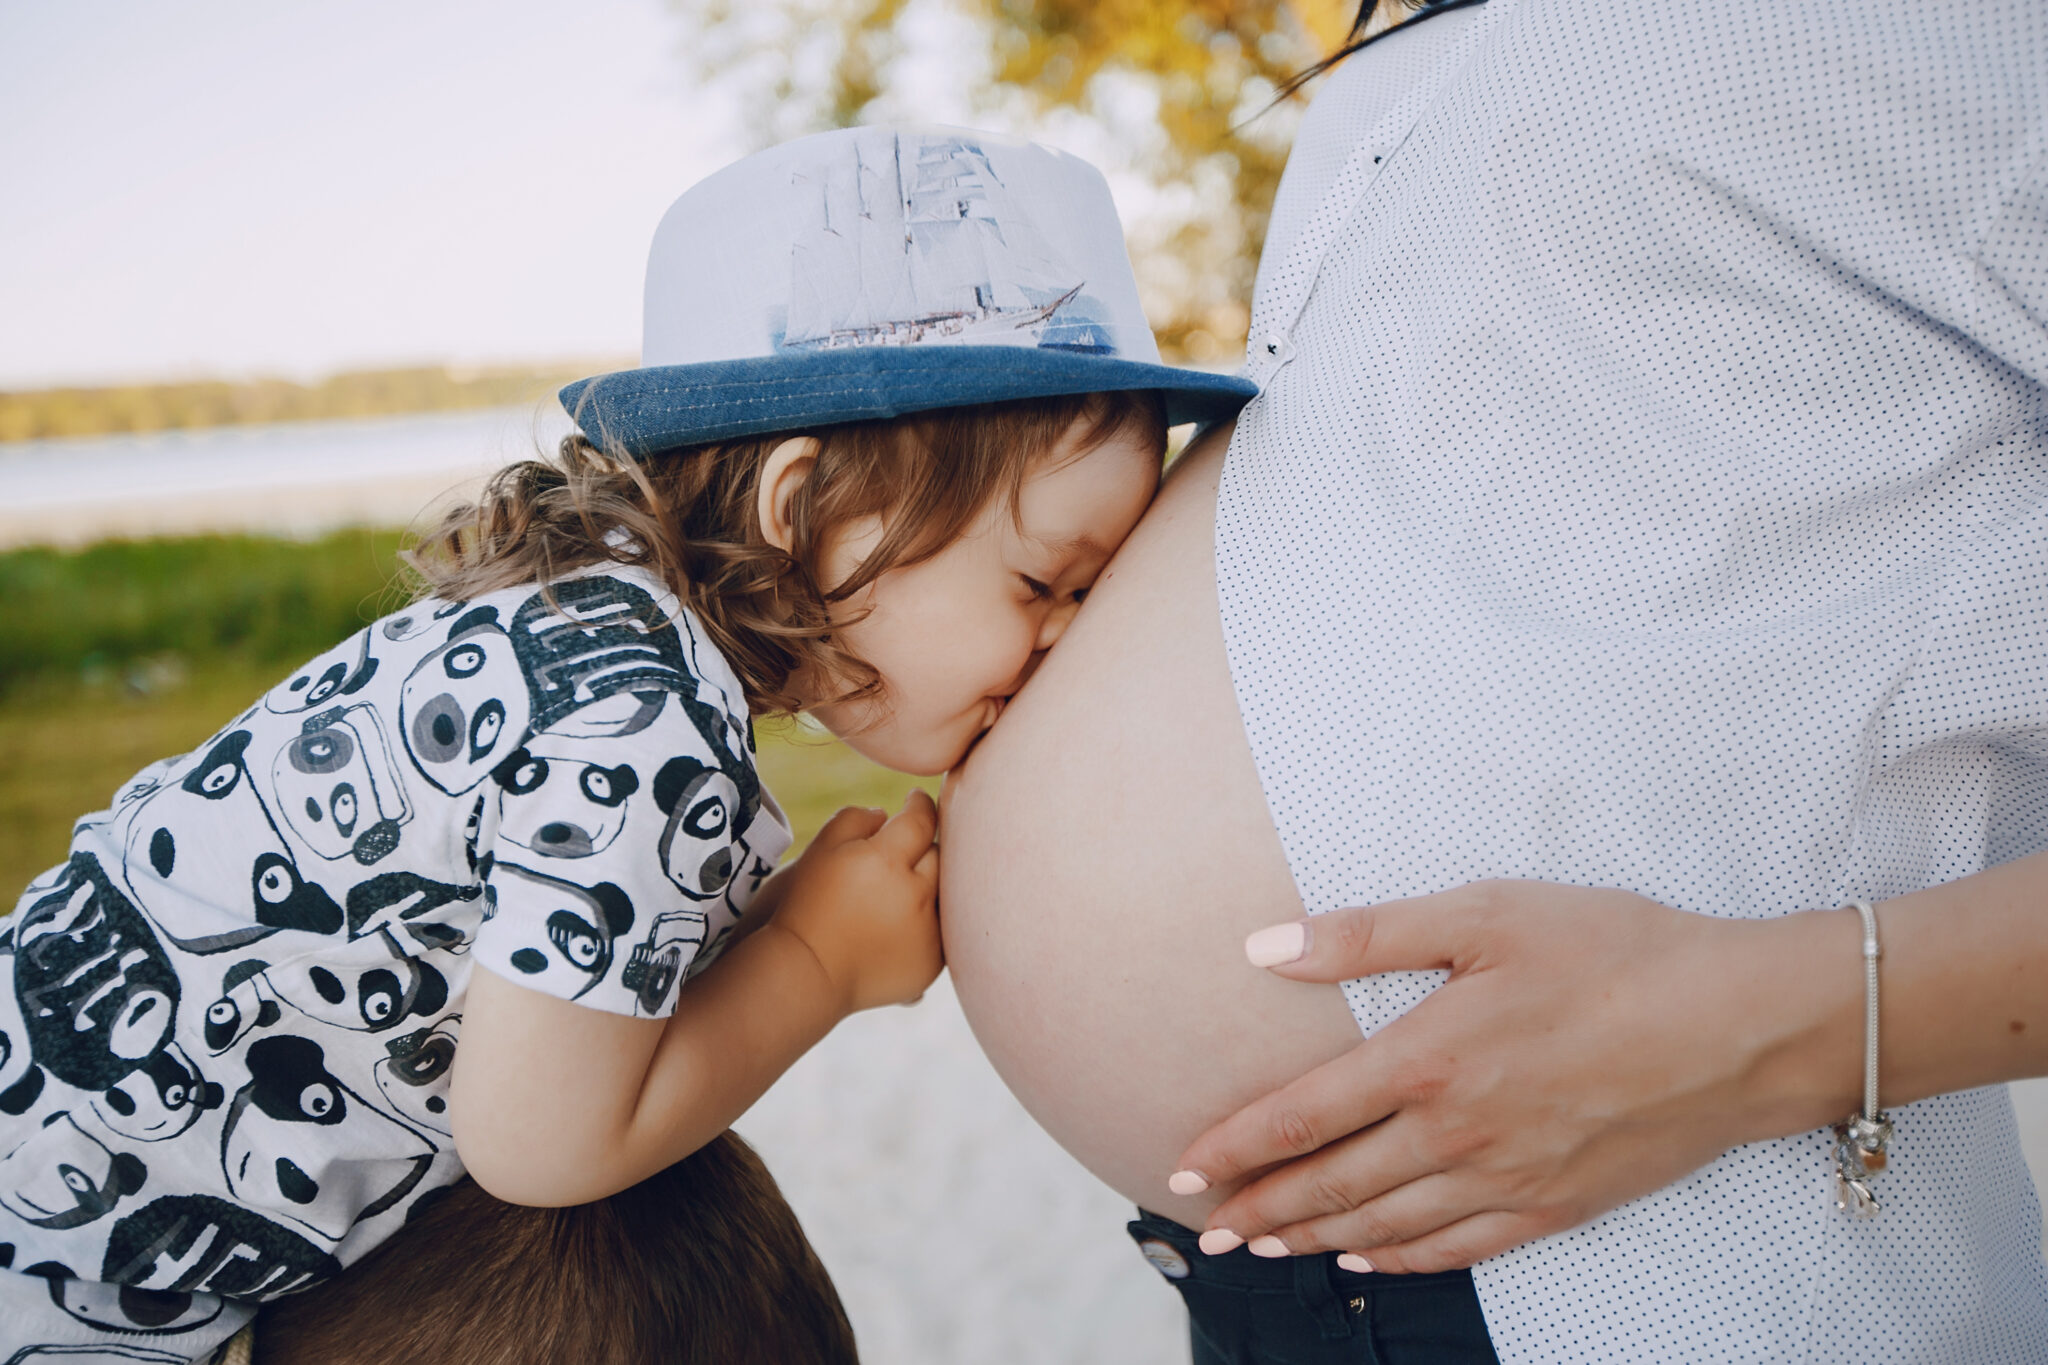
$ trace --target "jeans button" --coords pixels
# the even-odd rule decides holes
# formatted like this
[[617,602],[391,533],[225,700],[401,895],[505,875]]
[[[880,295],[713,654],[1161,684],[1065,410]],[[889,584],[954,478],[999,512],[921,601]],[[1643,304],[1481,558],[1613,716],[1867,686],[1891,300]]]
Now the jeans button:
[[1191,1265],[1178,1249],[1166,1241],[1155,1238],[1149,1238],[1139,1243],[1139,1250],[1148,1262],[1165,1277],[1171,1280],[1185,1279],[1191,1272]]

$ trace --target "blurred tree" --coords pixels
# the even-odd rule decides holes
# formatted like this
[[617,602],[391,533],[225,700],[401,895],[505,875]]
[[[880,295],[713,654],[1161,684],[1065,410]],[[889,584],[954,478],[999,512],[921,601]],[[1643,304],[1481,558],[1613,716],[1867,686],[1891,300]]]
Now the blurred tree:
[[[1197,362],[1230,359],[1242,344],[1253,277],[1270,207],[1301,107],[1300,95],[1282,96],[1294,76],[1343,45],[1358,13],[1357,0],[670,0],[691,30],[686,50],[699,80],[736,92],[750,136],[763,145],[811,131],[872,121],[935,117],[925,85],[934,61],[968,72],[964,113],[979,123],[1057,140],[1148,186],[1144,219],[1127,224],[1146,302],[1166,351]],[[1381,7],[1405,14],[1401,0]]]

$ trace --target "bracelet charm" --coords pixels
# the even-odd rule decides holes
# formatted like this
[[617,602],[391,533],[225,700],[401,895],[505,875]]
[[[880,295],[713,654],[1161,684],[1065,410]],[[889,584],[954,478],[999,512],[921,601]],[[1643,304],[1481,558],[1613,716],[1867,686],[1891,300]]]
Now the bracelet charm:
[[1889,1164],[1885,1148],[1892,1132],[1891,1122],[1880,1115],[1875,1122],[1860,1114],[1847,1121],[1834,1125],[1835,1206],[1857,1218],[1872,1218],[1881,1210],[1869,1182]]

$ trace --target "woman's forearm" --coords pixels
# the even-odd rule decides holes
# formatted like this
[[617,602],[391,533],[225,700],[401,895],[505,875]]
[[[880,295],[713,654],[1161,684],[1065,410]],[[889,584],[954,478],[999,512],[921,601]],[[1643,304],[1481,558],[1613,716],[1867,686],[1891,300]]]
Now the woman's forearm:
[[[2048,1073],[2048,854],[2040,854],[1876,905],[1880,929],[1880,1104],[1889,1111],[1921,1097]],[[1753,1141],[1791,1135],[1843,1119],[1862,1105],[1865,1000],[1861,916],[1848,907],[1756,921],[1717,922],[1694,968],[1709,991],[1694,1003],[1702,1033],[1697,1046],[1726,1048],[1740,1077],[1741,1113],[1730,1139]]]
[[2041,853],[1880,904],[1881,1098],[1887,1107],[1935,1094],[2048,1073],[2048,853]]
[[[1932,1095],[2048,1073],[2048,852],[1876,904],[1880,933],[1880,1104],[1888,1110]],[[1861,1105],[1865,1007],[1861,917],[1851,908],[1750,923],[1730,957],[1715,964],[1725,986],[1722,1019],[1737,1047],[1752,1046],[1748,1140],[1784,1136],[1845,1117]],[[1736,1021],[1745,1017],[1759,1030],[1745,1035]]]

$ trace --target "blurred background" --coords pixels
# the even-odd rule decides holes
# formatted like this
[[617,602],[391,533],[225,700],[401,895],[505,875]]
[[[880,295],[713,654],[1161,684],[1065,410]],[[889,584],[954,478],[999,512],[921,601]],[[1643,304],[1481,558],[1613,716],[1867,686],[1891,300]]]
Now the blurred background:
[[[193,747],[294,666],[405,599],[395,556],[424,509],[564,434],[551,391],[571,378],[634,363],[645,251],[660,214],[692,182],[750,149],[856,121],[951,122],[1024,134],[1090,158],[1110,175],[1163,350],[1199,364],[1235,364],[1266,210],[1300,109],[1275,90],[1342,38],[1346,6],[1326,0],[1183,3],[1089,0],[407,0],[204,0],[176,7],[70,0],[0,6],[0,484],[0,907],[64,853],[70,825],[146,762]],[[1121,1231],[1130,1212],[1040,1133],[985,1065],[943,980],[919,1007],[855,1017],[791,1073],[739,1126],[766,1155],[840,1285],[868,1360],[909,1364],[1185,1361],[1179,1303]],[[798,728],[764,734],[767,777],[806,838],[838,804],[897,804],[909,784]]]
[[[0,903],[63,854],[70,825],[145,762],[191,748],[289,669],[405,599],[396,555],[425,507],[473,488],[488,469],[551,446],[567,427],[549,395],[566,379],[634,363],[644,251],[661,212],[696,179],[748,150],[823,127],[894,120],[968,124],[1026,135],[1090,158],[1110,175],[1161,349],[1172,359],[1228,367],[1240,354],[1264,217],[1304,102],[1277,96],[1289,78],[1340,43],[1356,5],[1335,0],[390,0],[203,0],[176,7],[73,0],[0,6],[0,445]],[[1188,1358],[1178,1302],[1121,1233],[1128,1210],[1041,1134],[984,1064],[943,980],[920,1007],[856,1017],[795,1069],[739,1126],[763,1150],[840,1284],[868,1359],[883,1362],[1178,1362]],[[800,727],[764,734],[767,776],[806,838],[838,804],[896,804],[909,785]],[[2023,1086],[2031,1146],[2048,1156],[2048,1105]]]

